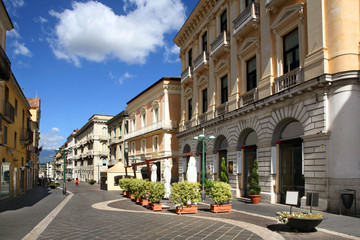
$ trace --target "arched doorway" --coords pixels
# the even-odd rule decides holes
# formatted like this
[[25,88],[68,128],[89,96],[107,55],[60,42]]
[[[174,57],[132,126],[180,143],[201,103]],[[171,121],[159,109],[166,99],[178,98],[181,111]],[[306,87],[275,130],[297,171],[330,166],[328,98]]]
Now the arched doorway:
[[227,157],[227,153],[228,143],[225,137],[226,136],[220,135],[216,140],[215,145],[215,149],[214,149],[218,156],[217,166],[217,170],[216,179],[220,179],[222,169],[221,167],[222,159],[225,159],[226,173],[228,177],[228,168]]
[[[183,179],[186,180],[186,173],[188,164],[190,157],[191,156],[184,156],[183,159],[182,169]],[[187,144],[186,144],[183,149],[183,154],[191,153],[191,149],[189,145]]]
[[239,139],[240,148],[242,152],[243,159],[243,163],[242,178],[241,177],[242,184],[240,185],[242,189],[242,195],[245,197],[249,197],[250,186],[252,169],[253,169],[254,161],[257,157],[257,147],[256,145],[258,141],[257,135],[255,131],[251,129],[246,129],[241,135]]
[[285,197],[287,191],[299,191],[299,199],[304,195],[304,189],[305,183],[303,171],[303,141],[300,137],[304,135],[304,131],[301,123],[294,119],[292,120],[288,120],[284,122],[280,125],[280,131],[278,131],[278,135],[276,143],[279,148],[279,176],[278,180],[279,184],[280,203],[285,203]]

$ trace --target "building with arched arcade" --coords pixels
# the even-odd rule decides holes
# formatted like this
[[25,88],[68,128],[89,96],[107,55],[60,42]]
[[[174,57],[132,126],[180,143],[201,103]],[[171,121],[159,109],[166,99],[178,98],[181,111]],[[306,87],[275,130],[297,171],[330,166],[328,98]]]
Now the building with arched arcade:
[[[229,181],[237,197],[249,197],[249,177],[255,158],[259,163],[259,169],[262,200],[274,203],[285,203],[285,191],[299,191],[301,207],[305,205],[306,193],[319,193],[319,210],[337,211],[339,207],[339,191],[343,189],[355,189],[360,194],[360,123],[359,38],[359,2],[352,1],[260,0],[201,0],[176,36],[174,42],[179,46],[182,70],[181,79],[181,118],[178,135],[180,153],[193,153],[196,157],[199,176],[202,168],[200,158],[205,154],[205,166],[207,178],[219,179],[221,160],[225,159]],[[204,132],[205,136],[215,135],[216,139],[206,141],[204,153],[200,142],[193,139]],[[179,168],[180,179],[185,179],[187,158],[183,158]]]

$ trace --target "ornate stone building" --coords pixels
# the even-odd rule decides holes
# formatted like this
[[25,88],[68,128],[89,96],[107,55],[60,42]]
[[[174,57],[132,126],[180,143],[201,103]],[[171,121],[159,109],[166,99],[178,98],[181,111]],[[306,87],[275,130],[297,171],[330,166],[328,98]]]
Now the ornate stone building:
[[[254,160],[258,158],[262,200],[274,203],[284,203],[286,190],[299,191],[302,206],[305,205],[306,193],[319,193],[319,210],[339,211],[339,191],[343,189],[355,189],[360,194],[360,170],[359,166],[360,144],[359,50],[359,1],[281,0],[201,0],[173,40],[180,47],[181,69],[181,115],[179,139],[180,153],[192,153],[197,156],[202,153],[202,143],[192,140],[205,129],[205,136],[215,135],[216,140],[205,142],[206,168],[208,178],[218,179],[221,159],[226,159],[229,182],[238,197],[249,197],[249,177]],[[180,167],[180,175],[183,171],[185,162]]]

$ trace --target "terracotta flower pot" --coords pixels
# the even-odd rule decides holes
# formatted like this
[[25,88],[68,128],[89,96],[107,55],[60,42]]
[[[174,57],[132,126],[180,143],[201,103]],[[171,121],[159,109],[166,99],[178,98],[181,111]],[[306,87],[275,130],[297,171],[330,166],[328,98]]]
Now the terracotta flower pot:
[[261,197],[261,195],[250,195],[250,197],[252,204],[259,204]]
[[151,203],[150,205],[150,209],[154,211],[162,211],[162,204],[160,203]]
[[231,208],[232,206],[231,204],[227,204],[219,205],[212,204],[211,207],[210,211],[215,213],[220,212],[231,212]]
[[189,206],[185,206],[181,208],[182,207],[176,207],[176,212],[177,214],[188,213],[197,213],[198,207],[197,205],[191,205]]
[[144,206],[150,205],[149,204],[149,200],[147,199],[142,199],[141,201],[141,205]]
[[136,197],[136,203],[140,203],[141,201],[141,197]]
[[127,194],[127,193],[124,189],[123,194],[125,197]]

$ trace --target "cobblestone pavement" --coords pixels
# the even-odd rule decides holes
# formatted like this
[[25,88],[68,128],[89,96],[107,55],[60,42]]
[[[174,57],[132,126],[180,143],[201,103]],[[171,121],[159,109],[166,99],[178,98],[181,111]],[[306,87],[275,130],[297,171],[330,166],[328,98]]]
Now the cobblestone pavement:
[[25,198],[25,195],[15,199],[0,202],[0,239],[22,239],[26,234],[26,239],[158,239],[302,239],[360,239],[360,238],[340,233],[338,226],[349,225],[345,232],[354,235],[359,234],[358,223],[359,219],[335,215],[329,215],[328,223],[324,225],[326,229],[318,227],[319,231],[308,233],[296,233],[283,224],[277,224],[273,214],[284,206],[279,206],[262,204],[256,208],[252,205],[245,205],[237,200],[233,200],[233,209],[231,213],[210,213],[208,202],[199,206],[198,214],[189,214],[177,215],[173,204],[169,201],[163,200],[162,203],[171,207],[160,212],[154,212],[121,195],[120,192],[109,192],[100,190],[98,185],[90,185],[82,182],[78,188],[74,183],[68,183],[67,189],[72,193],[66,197],[62,195],[62,189],[53,190],[38,188]]

